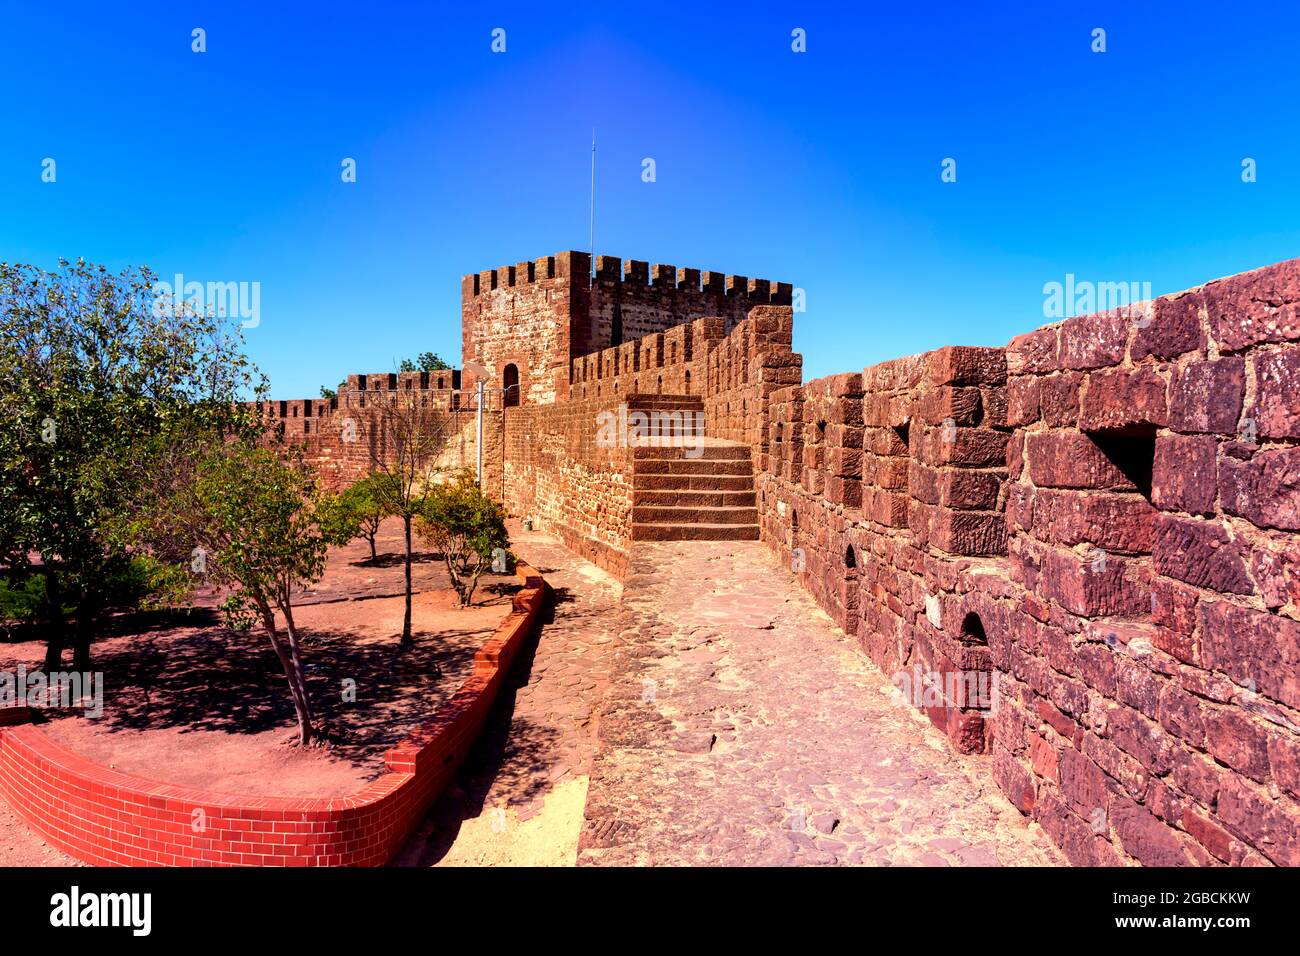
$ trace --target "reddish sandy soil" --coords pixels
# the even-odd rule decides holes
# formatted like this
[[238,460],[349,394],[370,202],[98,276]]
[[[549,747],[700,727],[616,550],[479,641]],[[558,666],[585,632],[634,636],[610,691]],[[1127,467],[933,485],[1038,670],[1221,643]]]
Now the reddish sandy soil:
[[[447,700],[471,670],[473,653],[509,612],[515,578],[484,574],[472,608],[458,609],[439,558],[421,553],[414,569],[414,648],[403,653],[398,646],[403,614],[400,524],[386,524],[379,543],[379,561],[371,562],[365,541],[332,552],[325,580],[299,597],[294,617],[304,638],[305,661],[313,704],[332,729],[328,748],[296,748],[296,723],[283,672],[264,632],[233,633],[211,609],[217,596],[203,597],[204,607],[183,617],[124,619],[94,647],[94,667],[105,674],[104,713],[99,720],[53,712],[41,728],[69,749],[122,771],[172,783],[221,791],[275,796],[340,795],[351,793],[383,773],[383,752]],[[46,847],[0,803],[0,866],[71,862]],[[0,645],[0,670],[39,664],[44,645],[30,641]],[[349,681],[355,681],[355,704],[344,699]]]

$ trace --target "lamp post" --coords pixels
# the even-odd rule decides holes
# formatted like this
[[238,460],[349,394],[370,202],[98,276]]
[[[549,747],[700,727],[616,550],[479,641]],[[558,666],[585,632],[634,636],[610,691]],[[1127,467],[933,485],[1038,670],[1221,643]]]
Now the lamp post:
[[477,407],[477,480],[480,491],[482,490],[483,474],[483,437],[485,382],[490,373],[486,367],[479,363],[472,361],[463,361],[462,368],[469,371],[476,377]]

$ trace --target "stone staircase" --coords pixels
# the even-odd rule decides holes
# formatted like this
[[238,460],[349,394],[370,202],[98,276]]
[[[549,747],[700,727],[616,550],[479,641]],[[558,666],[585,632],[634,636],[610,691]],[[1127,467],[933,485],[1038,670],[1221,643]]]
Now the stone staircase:
[[679,416],[668,435],[646,438],[643,445],[633,449],[633,491],[632,540],[637,541],[699,540],[759,540],[752,459],[747,444],[701,436],[703,402],[695,396],[628,396],[629,413],[639,411]]

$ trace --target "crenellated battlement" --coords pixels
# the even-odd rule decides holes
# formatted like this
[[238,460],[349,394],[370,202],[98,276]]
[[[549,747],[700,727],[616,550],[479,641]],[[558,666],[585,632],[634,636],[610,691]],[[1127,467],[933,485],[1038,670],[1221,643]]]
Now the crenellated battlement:
[[[755,304],[791,304],[794,287],[789,283],[661,263],[599,255],[596,259],[592,284],[619,284],[631,288],[646,288],[744,298]],[[468,299],[498,290],[541,283],[557,279],[573,279],[592,275],[590,254],[583,252],[568,251],[462,276],[462,293]]]

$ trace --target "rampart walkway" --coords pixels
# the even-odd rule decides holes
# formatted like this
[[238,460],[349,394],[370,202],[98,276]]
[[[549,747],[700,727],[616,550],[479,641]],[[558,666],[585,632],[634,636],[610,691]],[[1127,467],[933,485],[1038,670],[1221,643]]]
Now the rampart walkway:
[[1063,863],[1038,826],[1027,824],[996,788],[984,759],[958,756],[918,712],[894,702],[888,678],[861,655],[761,544],[746,542],[668,542],[637,545],[624,593],[610,692],[600,715],[601,747],[592,772],[578,857],[579,864],[779,864],[1007,865]]

